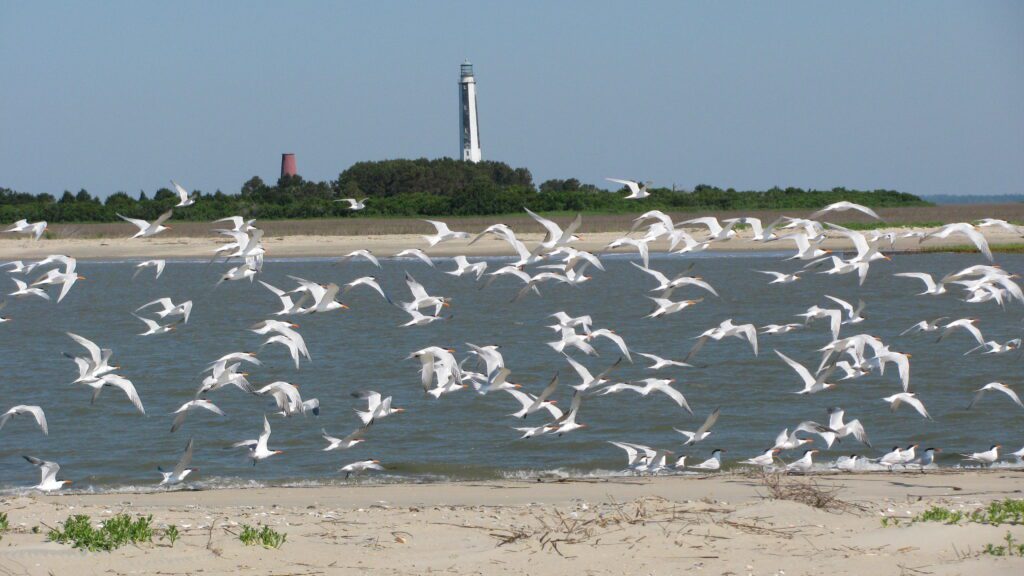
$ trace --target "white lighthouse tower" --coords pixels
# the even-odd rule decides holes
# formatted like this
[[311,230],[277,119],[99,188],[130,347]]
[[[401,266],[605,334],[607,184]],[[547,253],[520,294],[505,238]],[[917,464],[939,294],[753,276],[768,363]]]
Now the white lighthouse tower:
[[479,134],[478,117],[476,94],[476,85],[472,65],[468,60],[460,66],[459,94],[460,134],[460,145],[461,157],[463,161],[478,162],[482,159]]

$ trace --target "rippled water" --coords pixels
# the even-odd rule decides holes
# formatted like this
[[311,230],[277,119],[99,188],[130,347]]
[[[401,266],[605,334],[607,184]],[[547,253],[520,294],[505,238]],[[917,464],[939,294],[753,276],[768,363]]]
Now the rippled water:
[[[990,381],[1019,382],[1018,354],[963,357],[974,341],[962,332],[936,345],[933,335],[897,336],[912,323],[941,316],[977,316],[986,338],[1004,341],[1021,335],[1020,303],[1003,310],[994,304],[966,304],[952,295],[919,298],[920,282],[891,276],[898,271],[925,271],[940,275],[980,262],[978,255],[897,255],[892,262],[873,264],[867,283],[859,289],[855,277],[811,275],[792,285],[772,286],[754,269],[795,270],[799,264],[781,262],[780,254],[716,253],[699,258],[654,257],[651,265],[671,276],[690,264],[722,294],[660,321],[642,318],[651,310],[645,295],[655,284],[621,257],[605,258],[607,271],[581,287],[542,286],[543,297],[508,303],[519,287],[507,278],[480,292],[471,279],[451,277],[414,260],[382,260],[383,271],[362,262],[341,266],[324,260],[268,260],[262,279],[280,287],[291,287],[286,274],[340,284],[362,275],[376,275],[391,293],[406,297],[403,274],[407,269],[433,294],[453,297],[452,320],[424,327],[396,328],[407,317],[370,290],[354,290],[344,299],[352,310],[297,317],[313,358],[297,372],[283,347],[267,347],[260,356],[266,364],[250,369],[253,385],[283,380],[299,384],[304,398],[319,397],[323,411],[319,417],[272,418],[271,447],[285,452],[253,467],[241,452],[225,449],[231,442],[258,436],[267,403],[230,387],[210,396],[229,416],[193,412],[180,432],[170,434],[171,412],[192,397],[205,364],[227,352],[256,349],[263,338],[245,330],[278,309],[277,299],[260,285],[235,282],[212,288],[223,266],[171,261],[159,281],[148,270],[132,281],[132,262],[80,262],[79,271],[86,276],[60,305],[34,299],[13,301],[3,312],[14,320],[0,326],[0,409],[15,404],[41,404],[50,420],[50,435],[45,438],[27,418],[14,419],[0,433],[0,488],[36,484],[39,473],[20,458],[23,453],[57,461],[79,489],[151,485],[160,479],[155,466],[173,467],[189,436],[195,438],[196,481],[201,485],[336,481],[338,467],[353,460],[380,459],[390,472],[376,479],[430,480],[504,477],[556,469],[581,474],[621,469],[625,457],[608,439],[669,448],[702,461],[715,446],[727,449],[727,462],[753,456],[770,446],[779,430],[809,419],[827,422],[826,407],[839,405],[865,425],[876,449],[871,450],[850,439],[820,457],[823,462],[851,452],[876,456],[895,444],[919,443],[945,448],[944,466],[958,463],[957,452],[983,450],[996,440],[1015,450],[1024,440],[1021,411],[1002,395],[991,394],[974,411],[965,411],[973,390]],[[927,422],[906,407],[892,415],[881,398],[901,390],[895,370],[854,380],[821,394],[797,396],[800,380],[772,351],[773,347],[813,368],[830,338],[825,321],[786,335],[761,337],[761,357],[754,357],[748,344],[736,339],[709,343],[697,358],[706,368],[662,370],[658,376],[675,378],[696,414],[691,416],[658,393],[646,399],[629,392],[586,400],[579,419],[590,428],[564,436],[519,440],[512,427],[525,425],[507,416],[519,405],[504,392],[481,396],[468,390],[435,400],[424,396],[418,382],[418,362],[403,360],[410,352],[429,345],[456,347],[462,357],[468,343],[501,345],[512,380],[537,393],[558,369],[564,383],[574,383],[575,373],[545,342],[553,339],[548,313],[592,314],[596,326],[616,329],[633,349],[680,360],[692,346],[694,336],[728,318],[759,325],[790,322],[811,304],[829,306],[825,293],[853,301],[865,299],[867,321],[843,328],[843,335],[865,332],[881,337],[895,350],[913,353],[911,383],[936,420]],[[82,353],[64,333],[72,331],[113,349],[121,373],[135,382],[149,415],[138,415],[120,392],[109,389],[91,406],[88,389],[69,385],[78,372],[62,352]],[[380,390],[408,411],[381,421],[372,428],[367,442],[349,451],[322,452],[321,427],[340,437],[357,426],[352,410],[362,404],[348,393],[362,389]],[[129,313],[137,306],[161,296],[195,301],[191,322],[168,335],[140,337],[144,326]],[[708,441],[684,450],[673,426],[693,430],[717,406],[723,413]],[[599,358],[574,355],[597,374],[620,356],[611,342],[599,340]],[[641,357],[614,373],[619,380],[654,376]],[[1021,270],[1024,257],[1002,254],[998,262],[1011,271]],[[564,384],[555,396],[567,407],[571,392]],[[439,269],[452,269],[451,260],[437,259]],[[545,418],[538,414],[526,421],[538,426]]]

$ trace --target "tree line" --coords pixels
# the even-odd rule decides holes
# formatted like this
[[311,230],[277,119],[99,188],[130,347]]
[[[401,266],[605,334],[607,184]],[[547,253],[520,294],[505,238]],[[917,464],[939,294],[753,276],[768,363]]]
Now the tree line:
[[[263,219],[289,219],[379,216],[427,216],[432,217],[520,213],[524,206],[539,212],[565,211],[573,212],[633,213],[656,209],[669,211],[725,210],[814,209],[842,199],[874,207],[930,205],[915,195],[889,190],[806,190],[794,187],[745,192],[700,184],[692,192],[652,187],[648,199],[625,201],[626,189],[608,191],[572,178],[548,180],[535,187],[530,170],[492,161],[473,163],[444,158],[358,162],[342,172],[336,180],[325,182],[308,181],[299,176],[284,176],[272,185],[255,176],[243,184],[237,194],[198,192],[197,204],[175,211],[176,220],[208,221],[234,215]],[[171,189],[161,188],[150,197],[144,191],[135,196],[119,191],[102,200],[83,189],[76,193],[65,191],[59,198],[49,193],[31,194],[0,187],[0,223],[23,219],[56,222],[117,222],[117,213],[136,218],[153,219],[179,201]],[[369,198],[364,211],[352,212],[340,198]]]

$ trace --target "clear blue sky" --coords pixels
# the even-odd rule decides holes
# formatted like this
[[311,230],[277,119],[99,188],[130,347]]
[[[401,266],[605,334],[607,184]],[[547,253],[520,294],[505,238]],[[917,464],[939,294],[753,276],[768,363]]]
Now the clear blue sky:
[[253,174],[276,181],[281,152],[296,152],[301,175],[314,180],[333,179],[355,160],[458,155],[456,80],[462,59],[471,58],[477,72],[483,156],[532,169],[536,181],[572,176],[597,184],[606,176],[648,179],[659,185],[689,187],[702,183],[752,190],[774,186],[892,188],[915,193],[1024,194],[1024,2],[539,2],[126,2],[36,2],[0,0],[0,185],[34,193],[86,189],[104,196],[118,190],[151,192],[173,178],[193,189],[235,191]]

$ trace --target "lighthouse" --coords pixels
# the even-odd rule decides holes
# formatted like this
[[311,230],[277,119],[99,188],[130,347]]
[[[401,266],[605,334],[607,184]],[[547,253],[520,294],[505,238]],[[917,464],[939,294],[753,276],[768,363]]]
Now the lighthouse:
[[459,95],[460,132],[460,151],[462,160],[476,163],[482,159],[479,134],[478,115],[476,92],[476,84],[472,65],[468,60],[460,66]]

